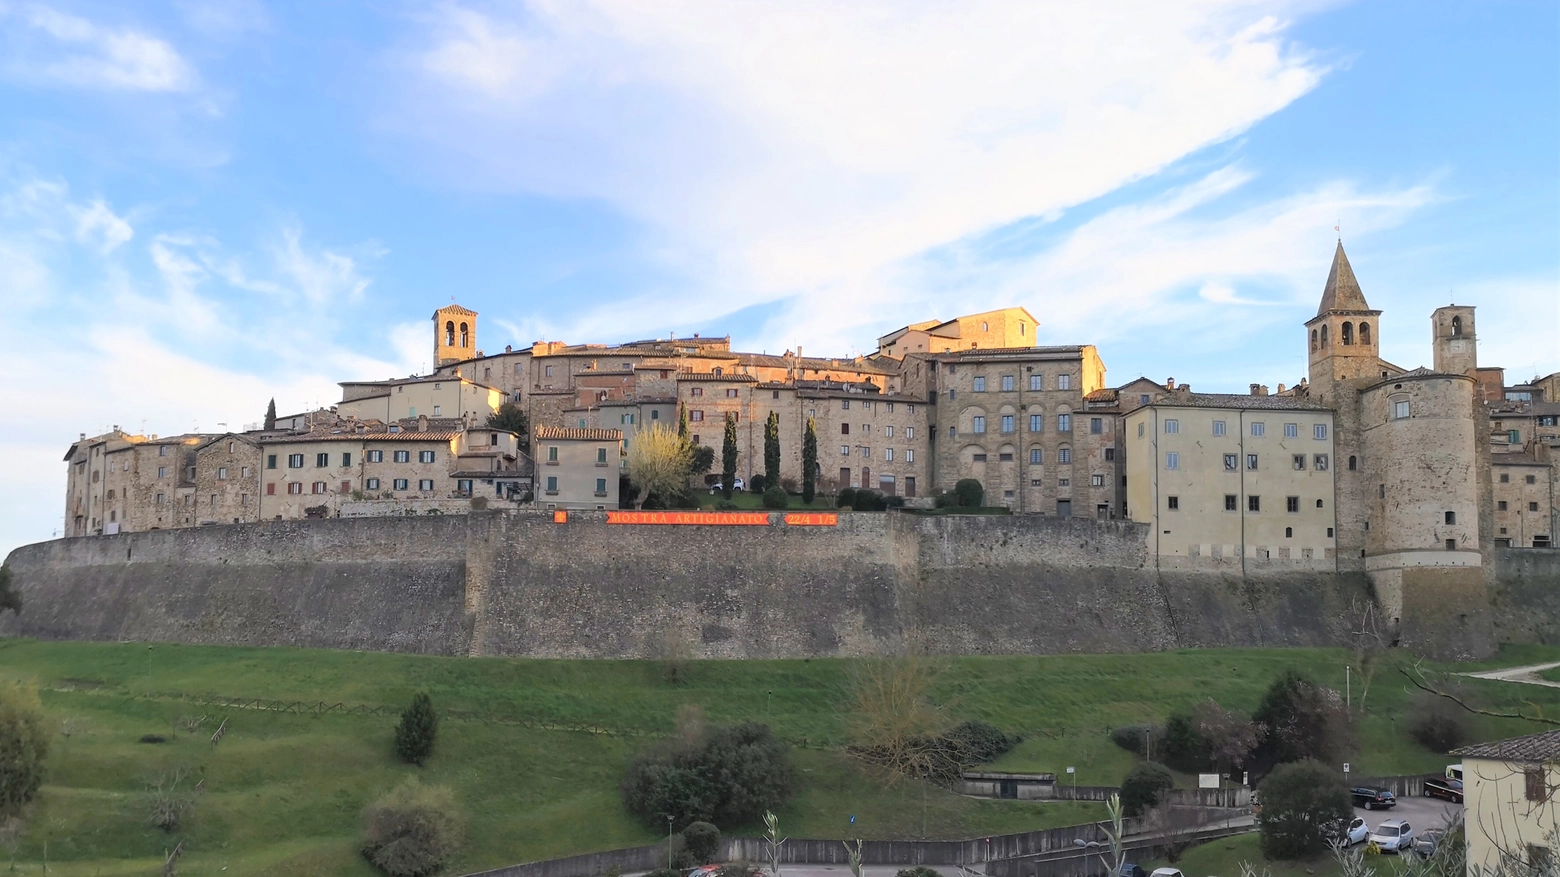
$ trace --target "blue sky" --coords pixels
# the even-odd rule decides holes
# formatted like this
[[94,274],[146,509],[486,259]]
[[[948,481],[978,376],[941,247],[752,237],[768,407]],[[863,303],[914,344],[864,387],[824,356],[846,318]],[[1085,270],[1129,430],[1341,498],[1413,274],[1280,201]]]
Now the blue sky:
[[1018,303],[1039,317],[1043,342],[1098,344],[1112,383],[1171,376],[1209,391],[1294,381],[1304,373],[1302,322],[1315,310],[1338,226],[1370,304],[1384,310],[1383,355],[1405,367],[1428,363],[1428,313],[1447,300],[1479,305],[1480,360],[1520,377],[1560,370],[1560,8],[1551,2],[1306,3],[1253,0],[1106,4],[548,0],[530,3],[0,2],[0,338],[9,353],[0,367],[0,443],[10,464],[0,477],[0,550],[50,536],[61,523],[64,450],[77,434],[120,426],[162,434],[256,422],[272,395],[285,411],[333,401],[336,380],[390,377],[428,369],[430,311],[453,298],[482,313],[479,345],[490,351],[545,339],[609,341],[668,334],[727,333],[745,350],[870,351],[876,335],[911,321]]

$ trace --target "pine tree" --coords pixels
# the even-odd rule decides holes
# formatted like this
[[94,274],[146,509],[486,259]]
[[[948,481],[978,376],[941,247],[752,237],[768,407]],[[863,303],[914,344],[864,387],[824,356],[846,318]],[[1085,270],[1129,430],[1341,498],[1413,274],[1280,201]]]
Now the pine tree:
[[725,429],[722,450],[722,491],[725,499],[730,500],[733,495],[738,459],[736,420],[727,412],[725,420]]
[[781,456],[779,434],[780,429],[778,412],[771,411],[765,427],[764,450],[764,479],[766,488],[780,485]]
[[817,439],[814,419],[809,417],[806,424],[802,453],[802,467],[803,471],[802,488],[802,497],[804,504],[811,504],[816,496],[817,448]]
[[275,400],[274,397],[269,401],[264,420],[264,430],[275,430],[277,417]]
[[689,440],[690,435],[689,431],[687,410],[685,405],[679,405],[678,437],[686,444]]
[[403,711],[400,722],[395,732],[394,745],[395,752],[406,761],[420,765],[432,754],[438,727],[438,717],[427,692],[419,692],[414,697],[410,705]]

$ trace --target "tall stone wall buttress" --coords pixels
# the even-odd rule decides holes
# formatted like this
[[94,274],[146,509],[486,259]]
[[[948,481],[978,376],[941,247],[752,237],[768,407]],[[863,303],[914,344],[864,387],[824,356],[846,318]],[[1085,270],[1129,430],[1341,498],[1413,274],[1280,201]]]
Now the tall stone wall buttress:
[[[1213,560],[1158,570],[1146,548],[1147,528],[1139,524],[1032,516],[1007,517],[844,514],[833,527],[607,525],[603,514],[574,512],[563,525],[546,515],[487,512],[468,515],[278,522],[59,540],[22,547],[9,557],[25,604],[22,616],[0,615],[0,634],[50,638],[314,646],[462,655],[616,658],[655,656],[678,639],[695,655],[712,658],[855,656],[898,652],[910,642],[936,653],[1032,654],[1147,651],[1181,647],[1343,644],[1358,608],[1373,599],[1363,574],[1325,574],[1276,563],[1239,569]],[[1560,639],[1559,562],[1547,565],[1530,552],[1501,565],[1504,584],[1492,593],[1503,638]],[[1467,622],[1481,597],[1461,593],[1456,582],[1425,582],[1419,591],[1457,597],[1465,607],[1443,618],[1449,598],[1411,606],[1403,627],[1420,644],[1441,635],[1462,655],[1477,652],[1483,640]]]

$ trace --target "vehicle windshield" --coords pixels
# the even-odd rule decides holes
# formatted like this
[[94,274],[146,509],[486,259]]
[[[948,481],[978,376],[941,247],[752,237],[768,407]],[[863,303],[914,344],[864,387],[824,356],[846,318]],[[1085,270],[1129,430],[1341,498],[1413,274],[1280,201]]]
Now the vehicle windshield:
[[1379,828],[1377,833],[1383,836],[1390,837],[1394,837],[1398,835],[1399,831],[1397,827],[1393,826],[1383,826]]

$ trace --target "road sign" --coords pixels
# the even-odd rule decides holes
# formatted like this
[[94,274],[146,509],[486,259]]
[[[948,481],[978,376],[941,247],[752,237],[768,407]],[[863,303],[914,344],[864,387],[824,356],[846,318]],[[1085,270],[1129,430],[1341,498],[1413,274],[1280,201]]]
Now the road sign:
[[856,816],[852,813],[849,818],[850,824],[854,825],[856,821]]
[[1075,766],[1067,766],[1065,772],[1068,774],[1075,774]]
[[1347,775],[1350,771],[1350,763],[1343,763],[1343,772]]

